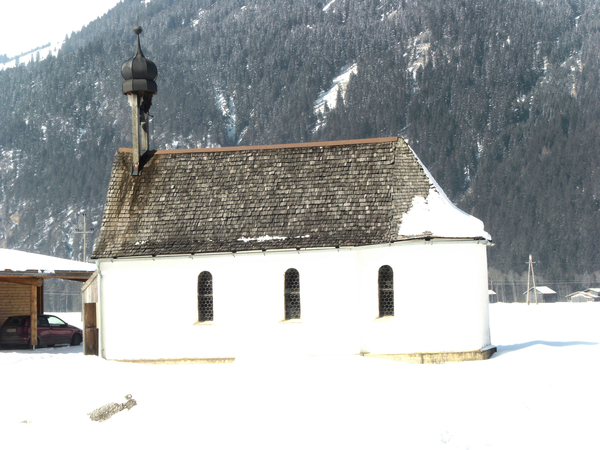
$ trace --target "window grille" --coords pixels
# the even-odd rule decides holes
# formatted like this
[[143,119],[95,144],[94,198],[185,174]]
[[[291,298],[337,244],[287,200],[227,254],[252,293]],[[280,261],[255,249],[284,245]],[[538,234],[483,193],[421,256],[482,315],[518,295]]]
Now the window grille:
[[379,317],[394,316],[394,300],[393,277],[393,269],[389,266],[385,265],[380,268],[378,277],[379,295]]
[[201,322],[213,321],[213,284],[211,272],[203,271],[198,278],[198,321]]
[[299,272],[295,269],[288,269],[285,273],[284,294],[285,292],[285,320],[300,319],[301,315],[300,302],[300,293]]

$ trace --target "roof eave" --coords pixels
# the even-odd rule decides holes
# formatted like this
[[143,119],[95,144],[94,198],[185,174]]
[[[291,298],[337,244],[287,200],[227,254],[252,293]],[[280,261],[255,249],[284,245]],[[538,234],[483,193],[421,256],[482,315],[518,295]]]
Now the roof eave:
[[34,270],[17,271],[5,270],[0,272],[0,281],[4,278],[35,278],[48,279],[52,278],[57,279],[62,279],[74,281],[84,281],[91,277],[94,271],[62,271],[58,270],[54,271]]
[[472,237],[453,237],[431,236],[416,236],[412,237],[406,237],[388,242],[373,244],[362,244],[347,246],[308,247],[290,248],[273,248],[263,249],[239,250],[229,250],[218,252],[196,252],[184,253],[162,254],[117,255],[91,258],[97,262],[106,262],[118,260],[131,260],[184,257],[198,257],[253,254],[270,253],[287,253],[323,251],[329,250],[348,251],[366,247],[387,247],[401,244],[412,241],[423,241],[427,243],[435,241],[472,241],[490,246],[494,245],[491,240],[480,236]]

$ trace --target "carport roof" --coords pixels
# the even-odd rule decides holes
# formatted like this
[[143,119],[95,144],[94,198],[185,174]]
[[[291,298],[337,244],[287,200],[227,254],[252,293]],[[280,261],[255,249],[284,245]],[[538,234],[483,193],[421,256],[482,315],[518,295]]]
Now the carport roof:
[[8,277],[23,276],[43,278],[86,279],[96,270],[95,264],[80,262],[66,259],[9,249],[0,249],[0,277]]

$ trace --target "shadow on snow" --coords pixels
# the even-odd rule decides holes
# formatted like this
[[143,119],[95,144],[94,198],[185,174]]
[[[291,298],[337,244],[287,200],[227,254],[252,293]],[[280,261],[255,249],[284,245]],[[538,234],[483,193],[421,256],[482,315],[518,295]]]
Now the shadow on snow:
[[580,341],[551,341],[537,340],[523,343],[508,345],[497,345],[497,353],[492,356],[498,357],[504,354],[520,350],[537,345],[542,345],[552,347],[563,347],[578,346],[582,345],[591,346],[598,345],[598,342]]

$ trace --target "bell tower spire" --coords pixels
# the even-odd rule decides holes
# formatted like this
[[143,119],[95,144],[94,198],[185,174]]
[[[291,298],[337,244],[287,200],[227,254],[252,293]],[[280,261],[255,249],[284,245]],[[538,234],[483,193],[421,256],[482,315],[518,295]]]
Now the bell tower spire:
[[132,108],[132,121],[133,155],[131,174],[135,176],[139,175],[141,171],[140,161],[143,154],[149,150],[150,133],[149,124],[149,111],[152,101],[152,96],[157,93],[157,85],[155,81],[157,77],[157,68],[155,63],[144,57],[141,47],[140,40],[140,35],[143,31],[140,26],[136,26],[133,31],[137,36],[137,43],[135,52],[133,57],[122,64],[121,71],[122,76],[125,80],[123,84],[123,94],[128,96],[129,102]]

